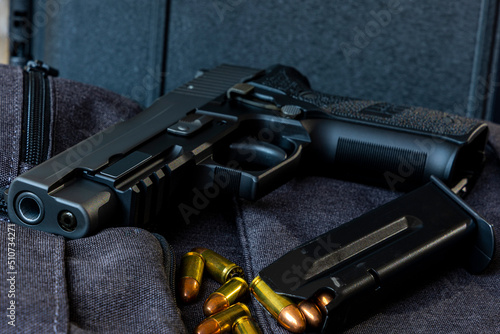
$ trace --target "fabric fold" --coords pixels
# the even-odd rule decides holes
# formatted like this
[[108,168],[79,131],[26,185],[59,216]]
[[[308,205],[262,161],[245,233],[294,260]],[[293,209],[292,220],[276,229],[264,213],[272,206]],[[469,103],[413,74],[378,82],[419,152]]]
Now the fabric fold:
[[159,240],[149,232],[136,228],[111,228],[91,237],[68,241],[66,261],[68,286],[69,285],[70,333],[187,333],[174,300],[170,285],[169,268],[165,268],[165,256],[171,258],[173,254],[166,254]]

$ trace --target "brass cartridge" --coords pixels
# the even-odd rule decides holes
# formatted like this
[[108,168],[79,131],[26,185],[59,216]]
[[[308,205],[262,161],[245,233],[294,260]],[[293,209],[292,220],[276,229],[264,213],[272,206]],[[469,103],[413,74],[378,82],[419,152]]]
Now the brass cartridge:
[[262,332],[256,323],[249,317],[247,315],[236,320],[233,325],[232,333],[235,334],[262,334]]
[[301,333],[305,331],[306,327],[306,321],[304,316],[296,305],[288,298],[277,294],[258,276],[250,283],[250,290],[254,296],[265,309],[286,329],[294,333]]
[[194,252],[188,252],[182,257],[181,261],[180,276],[178,284],[179,298],[185,303],[189,303],[195,300],[199,293],[204,269],[205,265],[205,261],[203,257],[198,253]]
[[197,252],[202,255],[205,260],[206,268],[207,272],[219,283],[223,284],[233,277],[244,277],[244,273],[242,268],[224,257],[213,251],[209,249],[201,248],[196,248],[191,251]]
[[217,290],[210,295],[205,302],[203,308],[204,313],[207,317],[223,310],[227,308],[238,300],[242,298],[248,294],[248,283],[243,279],[239,277],[234,277],[229,280]]
[[201,323],[197,326],[194,333],[197,334],[218,334],[231,333],[234,322],[238,319],[245,316],[251,316],[250,312],[247,306],[241,303],[237,303],[222,311],[207,318]]

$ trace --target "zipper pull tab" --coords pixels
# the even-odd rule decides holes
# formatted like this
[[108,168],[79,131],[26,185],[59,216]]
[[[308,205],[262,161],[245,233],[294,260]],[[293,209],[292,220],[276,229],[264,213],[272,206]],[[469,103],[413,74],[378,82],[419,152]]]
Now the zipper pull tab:
[[51,76],[56,77],[59,75],[59,71],[56,69],[50,66],[39,60],[30,60],[23,69],[27,72],[29,72],[34,71],[43,73],[47,76]]

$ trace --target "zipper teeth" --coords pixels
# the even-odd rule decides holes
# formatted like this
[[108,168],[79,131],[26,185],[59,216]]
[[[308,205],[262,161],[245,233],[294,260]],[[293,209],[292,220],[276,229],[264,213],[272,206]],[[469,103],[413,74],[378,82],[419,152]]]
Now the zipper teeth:
[[47,87],[48,84],[46,76],[42,73],[37,71],[29,71],[25,76],[25,85],[26,89],[25,100],[25,131],[23,145],[23,153],[24,151],[23,161],[33,165],[41,163],[45,158],[47,154],[47,142],[48,128],[46,112],[49,106]]
[[174,249],[170,243],[168,243],[168,245],[170,252],[170,272],[169,274],[170,286],[173,298],[175,305],[177,305],[177,300],[176,298],[177,294],[175,281],[176,271],[176,265]]

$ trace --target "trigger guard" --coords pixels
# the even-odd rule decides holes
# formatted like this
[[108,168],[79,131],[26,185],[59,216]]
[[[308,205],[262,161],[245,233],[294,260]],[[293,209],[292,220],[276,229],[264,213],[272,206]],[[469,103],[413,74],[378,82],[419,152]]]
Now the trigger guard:
[[[252,201],[257,200],[288,181],[295,176],[299,167],[303,146],[288,140],[283,147],[264,142],[254,140],[249,142],[248,139],[235,142],[227,146],[226,149],[215,154],[197,165],[198,170],[195,184],[201,189],[213,188],[212,191],[236,195],[241,198]],[[244,159],[250,158],[249,151],[256,156],[245,164]]]

